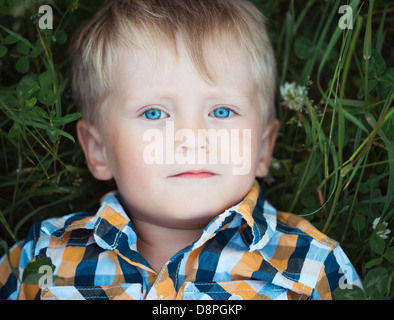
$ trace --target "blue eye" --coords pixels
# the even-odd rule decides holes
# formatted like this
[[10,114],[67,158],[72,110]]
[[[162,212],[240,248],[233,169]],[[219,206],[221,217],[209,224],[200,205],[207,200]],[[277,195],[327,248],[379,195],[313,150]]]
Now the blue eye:
[[221,107],[214,110],[214,111],[209,114],[209,116],[215,117],[218,118],[228,118],[235,114],[232,110],[229,109],[224,107]]
[[148,110],[143,113],[143,117],[144,117],[149,120],[155,120],[167,118],[168,116],[166,113],[158,109],[151,109],[149,110]]

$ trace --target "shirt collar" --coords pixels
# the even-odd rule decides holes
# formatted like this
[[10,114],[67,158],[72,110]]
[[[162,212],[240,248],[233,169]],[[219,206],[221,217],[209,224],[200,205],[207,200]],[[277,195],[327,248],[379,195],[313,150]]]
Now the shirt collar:
[[[241,202],[228,209],[211,221],[211,222],[204,230],[201,236],[192,246],[192,250],[198,248],[222,230],[233,227],[241,227],[246,221],[246,227],[244,231],[244,240],[248,246],[249,251],[260,250],[266,245],[276,230],[277,213],[275,208],[271,206],[268,202],[264,200],[261,188],[256,180],[251,189]],[[127,235],[127,242],[130,249],[136,248],[136,244],[137,238],[135,229],[120,202],[117,191],[106,194],[101,200],[101,205],[95,216],[81,216],[81,219],[67,219],[67,216],[62,219],[63,225],[59,221],[58,228],[53,224],[52,230],[46,230],[50,236],[61,237],[66,232],[70,232],[77,229],[93,230],[95,239],[98,245],[109,251],[113,251],[120,242],[120,238],[123,238],[123,243]]]
[[269,241],[272,237],[276,229],[277,219],[277,212],[275,208],[271,206],[268,202],[264,200],[261,189],[257,181],[254,181],[252,188],[241,202],[230,208],[220,215],[215,218],[205,229],[199,240],[193,244],[193,249],[194,249],[202,245],[209,239],[215,236],[221,230],[233,227],[240,227],[246,221],[246,227],[243,232],[244,236],[244,240],[248,246],[250,252],[253,251],[262,249]]

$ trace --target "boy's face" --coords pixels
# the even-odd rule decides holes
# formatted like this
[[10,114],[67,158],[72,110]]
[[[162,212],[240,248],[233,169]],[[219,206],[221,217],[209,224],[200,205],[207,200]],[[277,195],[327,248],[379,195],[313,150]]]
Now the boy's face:
[[113,71],[112,89],[100,108],[100,122],[92,126],[83,120],[78,123],[78,134],[90,170],[97,179],[105,180],[114,178],[123,201],[131,218],[161,226],[183,228],[203,227],[214,217],[243,199],[251,187],[256,176],[267,175],[278,126],[276,121],[263,128],[261,111],[263,103],[253,79],[247,56],[235,45],[227,60],[221,52],[211,50],[209,54],[209,67],[214,75],[214,84],[207,83],[194,68],[182,46],[178,56],[164,47],[158,60],[143,53],[119,50],[119,59]]

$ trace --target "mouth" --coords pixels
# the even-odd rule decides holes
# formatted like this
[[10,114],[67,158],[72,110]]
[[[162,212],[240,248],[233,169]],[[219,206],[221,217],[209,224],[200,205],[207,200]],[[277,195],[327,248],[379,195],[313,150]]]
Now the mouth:
[[206,170],[190,170],[192,171],[188,171],[180,173],[175,175],[169,176],[170,178],[174,178],[193,179],[205,179],[217,176],[217,174],[211,172]]

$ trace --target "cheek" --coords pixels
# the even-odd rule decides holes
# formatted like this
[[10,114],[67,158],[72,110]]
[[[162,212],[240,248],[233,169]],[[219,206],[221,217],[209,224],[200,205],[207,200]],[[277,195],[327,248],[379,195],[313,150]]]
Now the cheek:
[[261,148],[260,143],[261,138],[257,130],[258,129],[241,129],[239,135],[233,136],[232,135],[230,152],[231,154],[231,161],[234,175],[249,176],[254,176],[256,172],[256,169],[259,158]]
[[146,165],[143,158],[143,152],[146,143],[142,139],[142,135],[137,130],[123,129],[122,126],[118,126],[118,128],[107,133],[106,146],[106,155],[111,169],[116,181],[125,180],[131,180],[135,181],[135,179],[140,177],[133,177],[136,175],[140,176],[145,173],[146,169],[145,170]]

